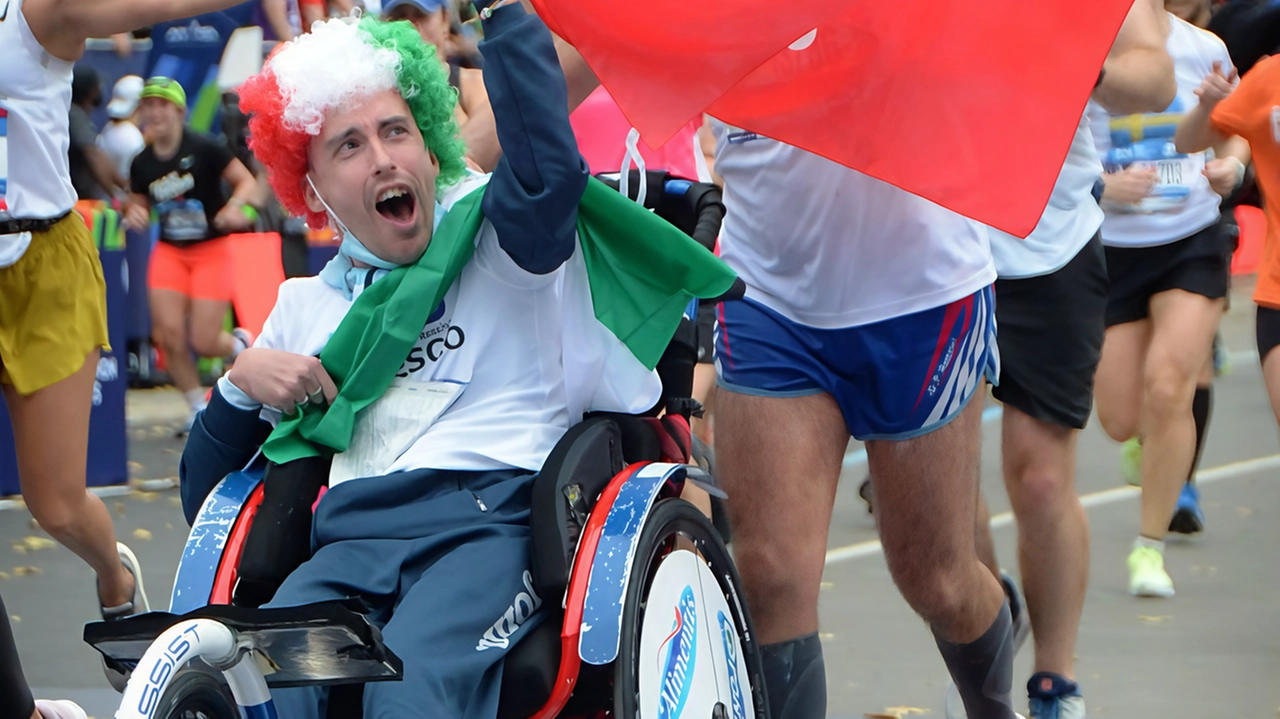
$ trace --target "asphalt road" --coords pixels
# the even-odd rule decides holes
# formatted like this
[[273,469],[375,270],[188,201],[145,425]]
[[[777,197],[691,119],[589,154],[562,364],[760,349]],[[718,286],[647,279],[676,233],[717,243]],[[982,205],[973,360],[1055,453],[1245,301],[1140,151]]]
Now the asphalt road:
[[[1138,527],[1137,493],[1123,488],[1118,468],[1119,448],[1092,422],[1080,441],[1078,489],[1086,499],[1092,531],[1091,582],[1078,645],[1078,672],[1091,716],[1136,719],[1204,719],[1222,717],[1276,717],[1280,701],[1280,577],[1280,441],[1252,351],[1252,308],[1242,287],[1222,328],[1234,361],[1231,373],[1218,380],[1210,435],[1202,463],[1202,494],[1209,529],[1202,538],[1170,544],[1166,561],[1178,594],[1170,600],[1138,600],[1127,595],[1125,559]],[[907,607],[893,586],[875,540],[874,523],[855,493],[866,468],[856,445],[851,446],[836,510],[821,604],[831,717],[863,717],[866,713],[941,718],[946,674],[927,628]],[[92,573],[68,551],[48,543],[23,509],[0,510],[0,586],[13,622],[28,679],[40,696],[74,698],[99,718],[111,716],[119,699],[105,683],[94,651],[80,642],[82,623],[96,618]],[[143,563],[145,580],[154,607],[165,608],[186,530],[175,491],[107,497],[120,537],[131,544]],[[995,517],[995,536],[1000,557],[1015,574],[1014,530],[1005,514],[1009,505],[999,476],[999,412],[991,410],[984,428],[983,486]],[[135,478],[174,477],[182,442],[170,437],[172,426],[145,424],[129,430]],[[1017,659],[1015,685],[1020,688],[1031,672],[1029,650]]]

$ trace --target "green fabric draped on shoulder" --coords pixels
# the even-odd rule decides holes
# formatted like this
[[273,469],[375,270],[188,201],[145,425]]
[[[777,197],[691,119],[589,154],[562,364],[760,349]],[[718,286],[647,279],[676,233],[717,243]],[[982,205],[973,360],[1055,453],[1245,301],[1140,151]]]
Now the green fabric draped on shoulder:
[[[398,268],[365,289],[356,299],[319,356],[340,391],[330,406],[303,405],[297,415],[283,418],[262,447],[265,457],[277,463],[347,450],[359,412],[382,396],[412,349],[428,319],[474,253],[475,238],[484,220],[481,205],[484,187],[459,200],[444,217],[422,257],[413,265]],[[621,340],[645,367],[652,369],[661,357],[691,299],[716,297],[731,289],[736,276],[723,262],[678,229],[593,178],[589,181],[579,205],[577,228],[596,318]]]

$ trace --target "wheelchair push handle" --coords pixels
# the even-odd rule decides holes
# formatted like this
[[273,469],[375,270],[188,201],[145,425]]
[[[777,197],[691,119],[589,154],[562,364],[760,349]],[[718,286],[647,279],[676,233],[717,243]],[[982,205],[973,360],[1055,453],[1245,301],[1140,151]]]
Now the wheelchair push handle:
[[233,696],[247,719],[278,719],[264,676],[257,665],[250,647],[246,646],[232,629],[221,623],[210,619],[193,619],[180,622],[166,630],[150,645],[130,677],[116,719],[153,719],[160,700],[180,670],[193,660],[198,659],[223,672]]

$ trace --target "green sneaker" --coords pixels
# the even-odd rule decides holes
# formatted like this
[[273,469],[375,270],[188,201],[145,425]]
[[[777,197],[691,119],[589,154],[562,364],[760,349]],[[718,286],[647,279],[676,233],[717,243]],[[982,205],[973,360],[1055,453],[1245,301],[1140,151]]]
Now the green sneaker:
[[1121,451],[1121,471],[1125,481],[1128,485],[1138,487],[1142,485],[1141,467],[1142,463],[1142,445],[1139,438],[1133,437],[1123,443]]
[[1127,560],[1130,576],[1130,593],[1135,596],[1168,598],[1174,595],[1173,583],[1163,566],[1163,557],[1161,552],[1155,548],[1144,546],[1135,546]]

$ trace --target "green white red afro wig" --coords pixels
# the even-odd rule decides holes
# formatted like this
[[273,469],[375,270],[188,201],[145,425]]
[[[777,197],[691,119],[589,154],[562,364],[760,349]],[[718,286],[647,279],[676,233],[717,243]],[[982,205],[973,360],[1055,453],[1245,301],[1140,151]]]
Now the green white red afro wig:
[[436,157],[440,166],[437,188],[459,181],[465,172],[464,149],[455,119],[456,94],[433,47],[423,42],[410,22],[384,22],[367,17],[336,19],[314,25],[312,32],[282,45],[268,60],[262,72],[248,79],[238,91],[241,110],[249,116],[250,148],[269,173],[270,182],[283,207],[293,215],[305,215],[311,228],[322,228],[329,222],[325,212],[312,212],[306,206],[303,189],[308,169],[307,148],[312,138],[320,134],[327,112],[349,108],[368,97],[387,90],[398,90],[408,105],[427,147]]

